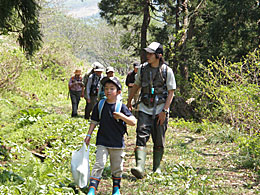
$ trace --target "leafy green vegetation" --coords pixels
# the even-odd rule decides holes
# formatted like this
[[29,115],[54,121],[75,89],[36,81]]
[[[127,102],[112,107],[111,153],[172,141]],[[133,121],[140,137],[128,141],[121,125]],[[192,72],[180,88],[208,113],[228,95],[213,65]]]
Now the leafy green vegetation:
[[260,103],[259,74],[259,68],[260,54],[258,50],[256,52],[249,54],[246,59],[238,63],[234,63],[228,62],[224,59],[220,59],[215,61],[209,61],[208,67],[203,66],[200,74],[194,74],[194,82],[192,83],[193,87],[197,90],[195,95],[199,101],[200,106],[198,106],[201,112],[212,119],[228,123],[236,129],[243,131],[247,131],[251,135],[259,131],[260,116],[259,107]]

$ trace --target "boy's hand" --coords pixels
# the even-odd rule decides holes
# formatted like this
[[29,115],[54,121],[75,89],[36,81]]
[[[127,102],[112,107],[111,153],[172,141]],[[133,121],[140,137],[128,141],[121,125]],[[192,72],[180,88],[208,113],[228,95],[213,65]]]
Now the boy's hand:
[[121,119],[121,117],[123,113],[119,112],[113,112],[113,117],[116,119]]
[[86,136],[85,140],[84,140],[87,146],[88,145],[89,145],[91,137],[87,136]]

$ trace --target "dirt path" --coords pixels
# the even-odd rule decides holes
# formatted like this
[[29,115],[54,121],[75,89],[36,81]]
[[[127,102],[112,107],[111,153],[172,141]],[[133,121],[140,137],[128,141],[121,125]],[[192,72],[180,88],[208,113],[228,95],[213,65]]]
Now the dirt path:
[[[249,170],[245,169],[241,169],[234,163],[235,159],[235,155],[236,147],[235,143],[223,143],[219,142],[215,143],[210,143],[209,136],[192,133],[191,132],[179,129],[171,129],[172,133],[173,133],[172,138],[176,138],[175,145],[180,149],[172,148],[168,150],[173,150],[174,159],[175,163],[179,163],[182,160],[186,165],[189,164],[195,169],[196,169],[198,174],[204,174],[211,179],[211,188],[216,192],[222,194],[222,193],[229,194],[256,194],[260,189],[259,181],[256,175]],[[166,155],[165,159],[171,160],[170,155]],[[187,158],[183,158],[184,155]],[[174,150],[176,151],[174,154]]]
[[[207,143],[208,138],[207,135],[192,133],[186,130],[176,129],[170,127],[167,132],[166,146],[162,164],[165,177],[168,176],[172,176],[171,170],[181,166],[188,167],[186,172],[195,172],[191,175],[194,179],[193,184],[195,187],[196,181],[198,186],[205,185],[208,190],[205,194],[210,191],[213,194],[258,194],[260,189],[259,179],[250,170],[240,169],[234,164],[234,143]],[[124,194],[169,194],[170,185],[166,186],[163,182],[156,184],[152,175],[151,177],[152,167],[152,143],[150,139],[147,146],[148,150],[146,165],[146,177],[142,180],[136,180],[131,174],[130,170],[135,164],[134,152],[135,144],[135,128],[128,128],[129,136],[126,136],[126,160],[124,166],[124,176],[123,174],[121,193]],[[111,189],[112,181],[108,173],[108,177],[104,177],[98,191],[99,195],[111,194]],[[178,189],[175,194],[179,194],[179,189],[185,188],[182,183],[178,184],[179,179],[183,177],[183,172],[179,175],[175,175],[176,179],[173,180],[173,185]],[[162,191],[156,192],[159,188],[168,190]]]
[[[162,169],[164,172],[164,177],[174,177],[174,179],[165,183],[164,179],[158,176],[151,175],[152,169],[152,147],[153,147],[151,139],[149,141],[147,147],[148,150],[146,164],[146,177],[141,180],[137,180],[132,175],[130,170],[135,164],[134,150],[135,146],[135,127],[128,127],[129,136],[125,136],[126,147],[125,152],[126,152],[123,177],[121,185],[121,193],[125,195],[142,194],[170,194],[185,194],[198,194],[196,193],[187,193],[184,189],[184,193],[180,193],[188,183],[187,181],[183,181],[182,177],[193,177],[194,180],[192,185],[195,186],[192,192],[196,192],[196,187],[204,186],[208,189],[201,194],[230,194],[260,194],[260,180],[251,170],[241,169],[234,163],[236,159],[235,156],[236,147],[235,143],[228,143],[219,141],[211,137],[213,135],[202,134],[191,132],[186,129],[171,128],[170,124],[166,134],[166,144],[165,153],[162,162]],[[98,191],[98,195],[102,195],[111,194],[112,186],[112,181],[109,166],[104,171],[104,173]],[[187,168],[182,172],[174,175],[171,171],[182,166]],[[84,117],[84,107],[81,106],[79,113],[80,116]],[[156,178],[162,179],[162,182],[156,182]],[[171,191],[171,184],[176,190]],[[71,110],[68,105],[65,110]],[[81,103],[84,104],[83,100]]]

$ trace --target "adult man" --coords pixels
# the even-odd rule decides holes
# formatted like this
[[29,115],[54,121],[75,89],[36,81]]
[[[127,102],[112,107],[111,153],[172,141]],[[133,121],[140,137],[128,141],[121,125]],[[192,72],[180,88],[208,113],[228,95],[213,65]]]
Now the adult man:
[[81,70],[75,70],[74,74],[76,74],[70,78],[68,86],[69,86],[69,90],[72,106],[72,112],[71,116],[73,117],[77,117],[78,116],[77,112],[79,103],[80,101],[80,97],[84,97],[84,87],[82,83],[82,77],[80,76],[81,74]]
[[[130,71],[127,75],[125,83],[128,88],[128,99],[131,93],[131,90],[134,84],[135,80],[135,76],[137,72],[139,67],[140,67],[140,64],[138,62],[134,62],[133,65],[134,70]],[[133,100],[134,100],[133,103],[136,104],[138,100],[139,93],[138,92],[134,95]]]
[[99,83],[103,76],[102,73],[104,69],[103,65],[98,62],[95,62],[94,65],[95,65],[94,72],[89,76],[86,88],[86,94],[85,98],[86,100],[85,115],[85,119],[89,119],[90,115],[91,112],[94,106],[97,102],[98,93],[99,87]]
[[115,72],[113,67],[110,66],[106,68],[106,71],[107,77],[114,77],[114,72]]
[[151,134],[154,145],[153,148],[153,171],[160,173],[160,163],[163,156],[165,144],[165,134],[167,129],[169,108],[174,95],[174,89],[176,89],[175,77],[171,68],[164,63],[163,54],[163,46],[157,42],[153,42],[145,49],[147,57],[147,62],[140,67],[137,73],[136,79],[130,94],[127,105],[131,110],[131,101],[134,95],[139,88],[141,88],[141,102],[139,105],[139,115],[136,132],[137,132],[135,155],[136,161],[136,167],[132,168],[131,172],[136,178],[141,179],[144,175],[144,169],[146,157],[146,144]]

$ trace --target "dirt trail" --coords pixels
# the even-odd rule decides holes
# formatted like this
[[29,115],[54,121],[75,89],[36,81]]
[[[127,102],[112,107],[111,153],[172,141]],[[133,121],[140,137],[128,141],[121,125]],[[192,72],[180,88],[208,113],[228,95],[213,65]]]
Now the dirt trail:
[[[209,135],[196,133],[183,129],[177,129],[169,126],[169,127],[166,133],[166,144],[165,153],[162,162],[162,170],[165,171],[165,166],[172,167],[181,163],[183,165],[192,167],[196,171],[198,175],[204,175],[211,179],[210,188],[213,194],[260,194],[260,179],[251,170],[238,168],[234,161],[235,143],[225,143],[217,142],[213,143],[207,142]],[[140,194],[152,194],[149,192],[145,192],[140,189],[137,193],[129,192],[129,190],[138,189],[144,180],[136,180],[130,171],[131,167],[135,166],[134,147],[135,149],[135,127],[128,127],[129,136],[125,136],[126,149],[125,150],[126,155],[125,158],[123,178],[121,184],[121,193],[125,195]],[[109,167],[104,171],[104,175],[99,186],[98,195],[102,195],[111,194],[112,188],[112,181]],[[152,172],[152,149],[153,145],[150,137],[147,147],[148,150],[146,164],[146,173]],[[79,111],[79,115],[83,117],[84,115],[84,110],[82,107]],[[151,192],[154,187],[155,186],[151,186]],[[163,191],[159,194],[165,194]]]
[[[190,132],[186,130],[176,129],[169,127],[166,134],[166,143],[165,154],[162,163],[163,169],[167,166],[173,166],[181,163],[187,166],[191,166],[196,170],[198,174],[203,174],[211,180],[210,185],[211,191],[217,192],[213,194],[258,194],[260,189],[259,179],[250,170],[244,169],[239,169],[234,163],[234,157],[233,159],[235,143],[206,143],[207,135],[203,135]],[[122,194],[132,194],[126,189],[137,188],[140,184],[131,174],[130,170],[135,164],[134,152],[135,144],[135,128],[128,128],[129,136],[126,136],[126,150],[125,148],[126,155],[124,167],[124,176],[122,180]],[[109,177],[102,180],[101,189],[99,189],[98,194],[110,194],[112,181]],[[148,173],[152,171],[152,143],[150,139],[147,146],[148,152],[146,163],[146,172]]]

